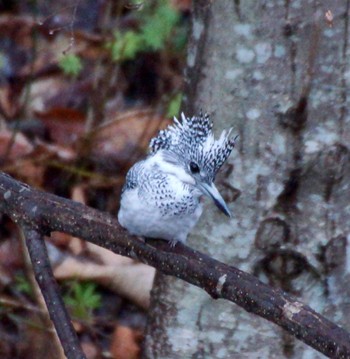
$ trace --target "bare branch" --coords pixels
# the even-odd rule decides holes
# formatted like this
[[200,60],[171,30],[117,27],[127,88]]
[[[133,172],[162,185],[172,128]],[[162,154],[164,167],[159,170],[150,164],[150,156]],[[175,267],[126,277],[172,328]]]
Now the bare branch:
[[305,343],[322,353],[330,357],[343,358],[350,358],[350,334],[280,289],[272,288],[258,280],[254,276],[222,263],[178,243],[173,250],[163,241],[155,241],[144,243],[129,235],[120,226],[115,218],[78,203],[36,190],[13,179],[7,175],[0,172],[0,212],[7,214],[16,222],[23,226],[27,225],[41,233],[49,233],[53,231],[61,231],[81,238],[111,250],[116,253],[137,259],[152,266],[166,274],[175,276],[184,280],[205,290],[214,298],[224,298],[237,304],[249,312],[254,313],[278,325]]
[[79,340],[71,322],[69,315],[64,305],[62,297],[58,286],[53,274],[50,264],[45,243],[41,234],[37,231],[32,229],[28,226],[24,224],[23,228],[25,236],[26,242],[36,278],[46,303],[51,319],[53,322],[63,349],[68,359],[87,359],[80,346]]

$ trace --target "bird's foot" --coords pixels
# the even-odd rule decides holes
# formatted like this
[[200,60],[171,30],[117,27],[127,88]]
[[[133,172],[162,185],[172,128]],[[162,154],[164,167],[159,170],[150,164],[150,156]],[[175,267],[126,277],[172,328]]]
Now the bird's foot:
[[177,239],[173,239],[169,241],[169,244],[171,248],[173,248],[177,245],[175,244],[179,241]]

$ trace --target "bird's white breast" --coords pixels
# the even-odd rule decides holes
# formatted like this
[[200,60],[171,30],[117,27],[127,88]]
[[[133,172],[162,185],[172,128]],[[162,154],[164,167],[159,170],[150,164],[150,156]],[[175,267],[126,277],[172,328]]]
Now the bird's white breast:
[[[184,242],[190,232],[197,222],[202,212],[202,206],[199,201],[199,192],[194,190],[191,186],[185,183],[176,176],[176,174],[163,172],[164,167],[155,157],[149,157],[142,165],[137,167],[137,173],[133,173],[133,178],[136,178],[137,185],[133,188],[126,188],[122,194],[120,210],[118,214],[118,219],[121,225],[125,228],[132,234],[140,236],[165,239],[173,242],[180,241]],[[135,171],[136,167],[130,170]]]

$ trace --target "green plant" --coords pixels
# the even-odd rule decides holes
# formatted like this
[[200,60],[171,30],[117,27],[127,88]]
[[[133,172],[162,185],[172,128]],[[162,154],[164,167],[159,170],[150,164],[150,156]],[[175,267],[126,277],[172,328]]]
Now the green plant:
[[81,60],[77,55],[73,54],[67,54],[69,55],[64,55],[59,61],[59,66],[64,73],[64,74],[75,77],[80,73],[83,67]]
[[116,31],[114,35],[115,40],[110,44],[110,48],[112,55],[113,61],[119,61],[133,59],[139,51],[141,51],[143,47],[142,43],[142,39],[140,37],[136,32],[132,31],[128,31],[123,33]]
[[27,278],[23,273],[19,273],[15,275],[14,282],[14,286],[16,290],[20,292],[29,296],[32,296],[33,294],[33,290],[30,282]]
[[120,61],[134,59],[139,52],[146,51],[156,51],[164,48],[168,40],[175,48],[184,43],[179,37],[183,39],[183,31],[178,31],[179,36],[176,35],[176,25],[178,24],[180,16],[178,11],[168,3],[170,1],[158,0],[151,3],[146,3],[137,13],[137,18],[139,22],[139,26],[137,30],[129,30],[124,32],[117,30],[114,34],[114,40],[106,45],[111,51],[113,61]]
[[150,11],[145,17],[145,21],[141,27],[141,35],[145,43],[146,47],[148,47],[152,50],[157,50],[162,48],[172,31],[174,27],[177,23],[179,19],[179,13],[170,5],[168,1],[161,0],[157,2],[157,6],[155,7],[154,11]]
[[183,95],[182,93],[176,93],[170,100],[170,101],[168,105],[167,113],[167,117],[171,117],[178,116],[180,109],[181,104]]
[[96,284],[92,282],[81,282],[73,280],[66,283],[68,287],[67,293],[64,296],[64,301],[66,305],[70,308],[73,317],[84,320],[88,320],[91,316],[93,310],[100,307],[101,301],[101,295],[98,293]]

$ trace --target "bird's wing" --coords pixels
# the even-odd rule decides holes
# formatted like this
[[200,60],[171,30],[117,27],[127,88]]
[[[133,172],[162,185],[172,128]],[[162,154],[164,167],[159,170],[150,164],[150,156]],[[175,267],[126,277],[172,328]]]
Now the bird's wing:
[[140,161],[133,165],[127,174],[124,186],[123,185],[122,193],[123,193],[127,190],[131,190],[140,187],[140,181],[141,183],[143,182],[139,180],[142,176],[142,170],[143,162],[145,161]]

